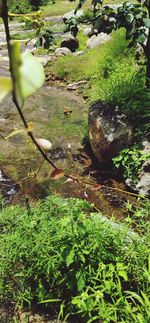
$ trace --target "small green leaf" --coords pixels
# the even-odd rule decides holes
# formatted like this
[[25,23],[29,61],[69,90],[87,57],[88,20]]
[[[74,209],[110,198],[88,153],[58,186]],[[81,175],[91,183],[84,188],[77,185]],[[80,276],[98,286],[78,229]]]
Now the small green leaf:
[[130,14],[127,14],[126,18],[127,22],[132,23],[134,19],[134,16],[133,15],[129,13]]
[[20,76],[21,92],[22,98],[25,99],[31,95],[38,89],[41,87],[44,82],[45,78],[44,71],[42,64],[30,53],[28,52],[26,52],[21,55],[22,60],[22,64],[20,68]]
[[118,275],[124,279],[126,281],[128,281],[128,277],[126,271],[122,270],[123,271],[119,271],[118,274]]
[[68,268],[74,261],[74,256],[75,254],[73,248],[69,253],[66,258],[66,264]]
[[77,285],[78,291],[84,290],[82,289],[85,287],[85,283],[84,274],[82,272],[78,272],[76,273]]
[[150,28],[150,19],[148,18],[146,18],[142,21],[144,21],[144,25],[148,28]]
[[30,53],[26,52],[21,55],[21,46],[20,42],[16,41],[11,41],[10,48],[10,58],[12,75],[14,86],[14,91],[20,106],[22,107],[26,98],[33,94],[35,91],[41,87],[43,83],[45,78],[44,71],[42,64]]
[[24,129],[18,129],[16,126],[14,129],[5,139],[6,140],[21,133],[24,133],[25,132]]
[[12,91],[12,82],[11,78],[7,77],[0,77],[0,101],[2,101],[2,100],[8,93]]
[[44,300],[37,303],[40,304],[42,304],[55,302],[59,302],[62,300],[60,299],[46,299],[48,300]]

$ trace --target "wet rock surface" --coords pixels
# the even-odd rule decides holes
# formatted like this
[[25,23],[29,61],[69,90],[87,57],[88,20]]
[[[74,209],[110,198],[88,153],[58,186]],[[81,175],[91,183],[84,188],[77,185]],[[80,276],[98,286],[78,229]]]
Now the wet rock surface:
[[122,149],[130,145],[132,141],[132,126],[129,122],[125,114],[121,112],[118,106],[113,106],[107,102],[97,101],[96,103],[92,104],[89,110],[89,138],[90,142],[93,152],[97,159],[101,163],[107,161],[111,159]]

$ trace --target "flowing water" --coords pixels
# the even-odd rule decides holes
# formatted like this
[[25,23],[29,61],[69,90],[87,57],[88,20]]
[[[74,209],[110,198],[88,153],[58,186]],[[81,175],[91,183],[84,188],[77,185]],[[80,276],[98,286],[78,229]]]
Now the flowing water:
[[[54,163],[68,174],[80,180],[78,181],[72,181],[62,178],[56,181],[50,178],[53,170],[46,162],[42,165],[43,161],[42,158],[30,141],[25,131],[6,140],[4,139],[15,129],[23,129],[23,127],[15,107],[10,96],[6,97],[0,105],[0,186],[0,193],[9,201],[24,203],[27,197],[32,202],[53,193],[60,194],[65,197],[71,196],[84,198],[92,202],[102,211],[108,215],[114,214],[120,217],[124,216],[125,210],[124,205],[130,195],[121,192],[127,188],[114,173],[111,165],[94,167],[89,153],[85,153],[81,144],[81,139],[83,138],[87,122],[88,115],[88,110],[81,96],[75,92],[68,92],[65,86],[56,86],[55,83],[46,85],[31,97],[27,101],[23,111],[28,122],[33,122],[35,127],[34,134],[36,138],[46,138],[52,142],[52,149],[48,155]],[[0,40],[1,44],[0,57],[1,62],[0,67],[0,75],[9,75],[8,66],[8,56],[4,31],[1,25]],[[12,23],[10,32],[14,33],[14,29],[19,31],[22,25],[17,23]],[[40,171],[36,177],[34,174],[40,166]],[[69,109],[69,114],[64,112]],[[103,185],[102,189],[99,185]]]
[[[52,147],[49,156],[56,165],[67,173],[78,178],[81,182],[72,181],[62,178],[56,181],[50,177],[53,170],[46,162],[42,163],[42,158],[29,139],[25,131],[6,140],[0,138],[1,151],[0,152],[0,167],[1,171],[0,184],[2,194],[9,200],[13,197],[14,203],[18,202],[23,203],[28,195],[30,201],[34,201],[53,193],[60,194],[65,197],[71,196],[84,198],[94,203],[102,211],[109,215],[115,214],[120,217],[124,212],[124,204],[129,196],[115,189],[125,189],[124,185],[120,180],[116,180],[113,172],[109,169],[110,165],[106,169],[101,167],[94,169],[90,157],[84,150],[81,144],[87,119],[87,108],[82,98],[79,94],[67,91],[65,87],[50,85],[45,86],[27,100],[23,111],[28,121],[33,122],[35,127],[34,134],[36,138],[45,138],[51,141]],[[5,139],[15,128],[24,130],[14,105],[9,95],[2,103],[0,109],[0,133]],[[42,165],[43,166],[36,178],[32,174]],[[106,186],[101,189],[96,186],[97,182]],[[70,110],[69,114],[64,113],[66,109]]]

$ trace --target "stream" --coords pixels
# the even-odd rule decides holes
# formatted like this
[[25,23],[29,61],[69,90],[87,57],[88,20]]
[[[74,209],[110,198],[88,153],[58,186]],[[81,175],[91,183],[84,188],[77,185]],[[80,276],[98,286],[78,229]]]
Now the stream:
[[[24,204],[27,197],[32,205],[38,199],[54,193],[66,197],[77,197],[86,199],[93,203],[100,211],[109,216],[115,215],[121,219],[126,213],[125,204],[128,199],[132,200],[131,196],[121,191],[127,190],[121,179],[115,173],[111,164],[103,167],[99,165],[95,165],[90,150],[85,150],[81,143],[87,126],[88,112],[88,108],[83,99],[76,91],[68,91],[65,85],[52,83],[48,82],[40,90],[27,100],[23,111],[28,122],[33,122],[35,127],[34,132],[35,138],[44,138],[49,140],[52,144],[52,148],[48,156],[55,163],[57,167],[62,169],[68,174],[79,180],[77,181],[68,180],[64,177],[58,180],[51,179],[51,174],[53,170],[46,162],[41,166],[43,162],[42,158],[30,141],[25,131],[6,140],[5,139],[15,128],[23,130],[23,126],[10,96],[7,96],[2,102],[0,106],[0,145],[1,149],[0,154],[0,193],[8,202]],[[7,51],[5,47],[5,37],[4,32],[1,28],[0,37],[2,44],[0,52],[1,62],[1,66],[8,67],[8,62]],[[8,75],[9,71],[0,67],[0,75]],[[12,31],[16,28],[17,33],[21,25],[17,24],[13,24]],[[38,175],[34,176],[39,167],[41,167]],[[71,112],[66,113],[67,109]]]
[[[81,143],[87,119],[87,108],[81,96],[75,92],[70,92],[63,86],[57,86],[47,84],[31,97],[26,102],[24,110],[28,122],[33,122],[35,127],[34,132],[35,138],[47,138],[52,144],[52,148],[48,155],[58,168],[62,169],[68,174],[78,179],[79,182],[69,180],[64,177],[56,181],[50,177],[53,170],[48,163],[44,163],[36,178],[32,174],[42,165],[42,158],[33,145],[25,132],[11,137],[6,140],[0,138],[1,145],[0,160],[0,170],[1,168],[0,185],[1,192],[6,199],[15,203],[23,203],[28,196],[31,203],[50,194],[56,193],[66,197],[78,197],[86,199],[95,204],[96,207],[106,214],[110,215],[115,214],[120,218],[124,215],[125,211],[124,205],[129,196],[118,190],[126,190],[125,186],[120,179],[116,179],[116,175],[110,165],[106,167],[95,166],[93,159],[89,152],[84,149]],[[5,138],[15,129],[23,129],[22,125],[10,96],[3,100],[0,109],[0,123],[1,135]],[[64,113],[66,109],[71,109],[69,114]],[[103,188],[98,187],[102,184]]]

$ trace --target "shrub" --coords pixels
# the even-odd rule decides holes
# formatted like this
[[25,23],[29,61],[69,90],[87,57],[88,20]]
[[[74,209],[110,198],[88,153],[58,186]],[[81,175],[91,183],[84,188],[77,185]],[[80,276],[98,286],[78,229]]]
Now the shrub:
[[32,11],[32,7],[28,1],[26,0],[19,0],[17,1],[11,0],[8,2],[9,6],[9,10],[13,13],[18,14],[16,13],[22,14],[26,14]]
[[125,148],[119,152],[118,156],[112,159],[116,168],[123,168],[124,174],[123,172],[124,178],[129,180],[131,185],[136,185],[138,181],[142,166],[144,162],[145,161],[150,159],[150,153],[144,154],[142,152],[139,145],[134,145],[130,148]]
[[74,199],[68,199],[64,200],[56,196],[51,196],[47,200],[40,202],[33,208],[26,210],[18,206],[12,206],[1,210],[0,218],[1,235],[0,240],[1,246],[0,255],[1,259],[0,270],[0,292],[2,304],[7,299],[19,306],[39,304],[39,308],[46,310],[50,313],[59,313],[59,317],[65,318],[65,316],[74,315],[81,322],[92,322],[100,319],[104,322],[149,322],[148,301],[146,294],[148,283],[148,240],[147,233],[141,237],[129,231],[127,226],[115,224],[102,218],[101,214],[93,212],[93,207],[85,201]]

